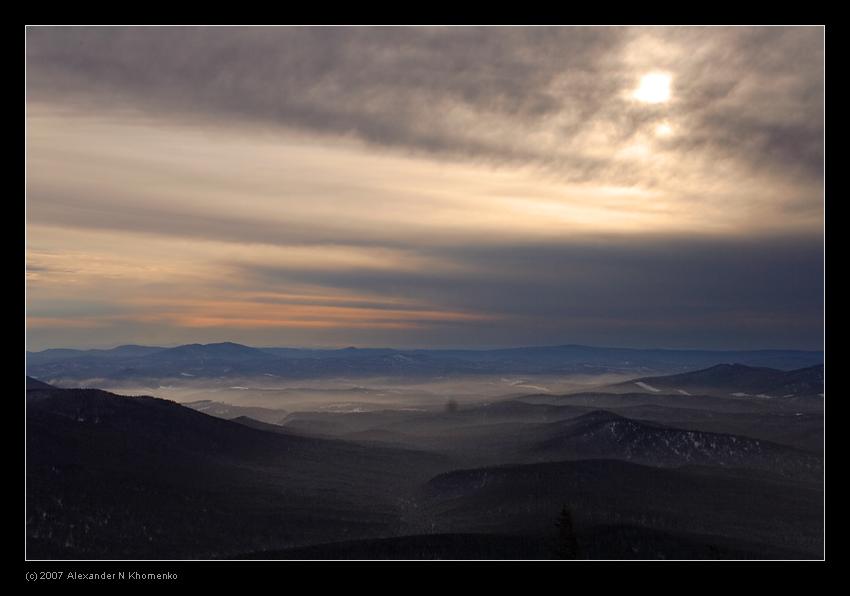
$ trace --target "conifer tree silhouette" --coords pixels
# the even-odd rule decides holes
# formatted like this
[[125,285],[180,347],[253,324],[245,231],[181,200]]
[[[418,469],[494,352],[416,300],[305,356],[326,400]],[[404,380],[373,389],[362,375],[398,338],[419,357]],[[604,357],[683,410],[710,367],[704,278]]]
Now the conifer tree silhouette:
[[555,547],[555,556],[560,559],[575,559],[579,558],[579,550],[573,523],[572,512],[568,506],[564,505],[558,519],[555,525],[558,531]]

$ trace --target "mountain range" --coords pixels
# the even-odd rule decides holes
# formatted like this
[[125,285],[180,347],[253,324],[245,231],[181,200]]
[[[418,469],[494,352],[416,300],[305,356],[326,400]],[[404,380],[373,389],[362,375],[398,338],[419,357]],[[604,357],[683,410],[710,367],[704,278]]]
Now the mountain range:
[[[780,417],[785,427],[812,426],[814,419],[785,416],[781,401],[631,394],[606,396],[623,402],[609,407],[589,394],[554,405],[505,400],[454,410],[290,413],[279,425],[258,421],[235,408],[229,421],[159,398],[122,396],[95,389],[61,389],[27,378],[27,557],[32,558],[339,558],[387,557],[392,549],[420,558],[548,558],[553,520],[564,503],[576,510],[576,528],[586,556],[597,558],[692,556],[698,558],[814,558],[822,552],[822,456],[816,452],[742,435],[681,428],[660,420],[664,417],[685,419],[695,406],[718,426],[741,414],[711,409],[732,400],[750,408],[745,412]],[[304,421],[324,420],[323,435]],[[823,400],[807,400],[813,413]]]
[[27,353],[27,374],[43,380],[71,382],[98,379],[117,381],[161,379],[226,378],[264,375],[288,378],[318,378],[348,376],[394,376],[417,377],[466,374],[598,374],[615,372],[642,376],[690,371],[724,363],[789,370],[823,364],[823,352],[781,350],[727,351],[603,348],[573,345],[485,350],[459,350],[333,349],[258,348],[227,342],[214,344],[191,344],[168,348],[127,345],[107,350],[52,349]]
[[[576,346],[482,351],[321,350],[269,349],[227,343],[166,348],[124,346],[110,350],[50,350],[28,354],[26,389],[27,459],[26,496],[27,557],[32,558],[398,558],[550,558],[553,522],[565,504],[573,510],[583,555],[592,558],[817,558],[822,554],[824,369],[820,353],[627,351]],[[610,372],[633,376],[630,381],[586,386],[586,391],[532,393],[534,383],[500,376],[512,371]],[[397,375],[399,387],[371,388],[336,382],[307,382],[266,390],[208,383],[192,384],[192,380],[251,376],[259,387],[266,376],[320,378],[342,375]],[[186,404],[148,396],[129,397],[89,387],[108,379],[150,379],[154,386],[176,377],[187,380]],[[442,375],[500,374],[475,384],[495,390],[470,401],[444,401],[458,385],[444,384]],[[440,390],[410,403],[405,383],[419,374]],[[672,374],[645,374],[660,369]]]
[[714,395],[742,397],[752,396],[765,398],[811,396],[822,395],[824,390],[824,368],[822,364],[789,371],[780,370],[763,367],[753,367],[740,364],[720,364],[710,368],[673,375],[645,377],[607,387],[606,391],[621,392],[677,393],[684,395]]

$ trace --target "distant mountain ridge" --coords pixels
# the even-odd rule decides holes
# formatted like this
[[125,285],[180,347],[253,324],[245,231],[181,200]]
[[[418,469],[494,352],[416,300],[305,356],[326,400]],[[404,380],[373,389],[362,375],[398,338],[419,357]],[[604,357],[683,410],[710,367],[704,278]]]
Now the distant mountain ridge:
[[146,354],[147,360],[168,361],[173,361],[177,360],[186,361],[209,359],[233,360],[266,359],[274,358],[274,356],[264,350],[230,342],[211,344],[187,344],[171,348],[159,349]]
[[613,372],[640,375],[688,371],[733,361],[748,366],[791,370],[822,364],[823,352],[785,350],[728,351],[605,348],[571,345],[483,350],[400,350],[388,348],[299,349],[293,348],[256,348],[230,342],[209,344],[190,344],[169,348],[142,346],[122,346],[109,350],[87,350],[53,349],[27,353],[28,374],[48,380],[124,379],[199,377],[204,378],[261,375],[272,375],[290,378],[317,378],[335,376],[375,376],[379,375],[434,376],[450,374],[589,374]]
[[646,377],[640,378],[610,386],[608,389],[616,392],[675,393],[686,395],[713,395],[745,397],[749,396],[770,398],[785,397],[816,396],[824,393],[824,368],[823,364],[787,371],[764,367],[753,367],[740,364],[719,364],[710,368],[673,375]]

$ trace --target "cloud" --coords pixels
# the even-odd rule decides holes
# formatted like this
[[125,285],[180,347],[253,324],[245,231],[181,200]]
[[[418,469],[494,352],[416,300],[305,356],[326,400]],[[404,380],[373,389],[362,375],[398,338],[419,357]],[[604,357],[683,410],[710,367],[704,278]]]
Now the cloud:
[[761,239],[757,242],[682,238],[621,240],[611,238],[603,243],[565,242],[559,244],[486,247],[461,247],[434,249],[440,258],[459,264],[457,271],[421,270],[392,271],[296,270],[284,267],[232,264],[236,278],[248,279],[250,284],[272,288],[296,282],[328,287],[338,291],[368,291],[403,299],[416,298],[441,307],[479,311],[499,316],[533,317],[553,322],[621,316],[634,320],[722,315],[734,320],[739,313],[770,312],[794,319],[799,312],[816,318],[822,307],[822,246],[814,240],[781,238]]
[[[276,27],[101,27],[33,28],[27,32],[27,88],[29,101],[96,113],[140,113],[180,121],[265,128],[286,127],[317,134],[354,137],[377,147],[497,163],[533,163],[572,181],[614,176],[628,183],[655,183],[642,165],[612,158],[611,148],[625,145],[666,117],[676,120],[683,133],[671,142],[670,149],[745,160],[758,169],[789,168],[798,176],[816,177],[822,169],[823,31],[816,27],[667,28],[525,27],[392,28]],[[673,75],[674,102],[652,106],[633,101],[630,94],[642,74],[661,67]]]
[[[815,27],[526,27],[390,28],[253,27],[30,27],[27,31],[27,148],[28,306],[34,343],[85,343],[87,326],[99,343],[229,340],[268,344],[498,345],[571,342],[706,347],[818,347],[822,336],[823,29]],[[649,104],[635,100],[633,91],[648,71],[669,74],[671,101]]]
[[404,248],[425,245],[507,242],[615,232],[625,234],[746,234],[818,232],[822,219],[822,205],[805,185],[783,184],[738,175],[722,163],[714,165],[711,182],[689,182],[687,193],[675,184],[652,188],[618,185],[616,179],[569,184],[526,168],[499,168],[461,163],[443,163],[369,151],[348,144],[324,145],[301,139],[274,139],[180,128],[62,118],[54,114],[30,116],[27,161],[28,220],[35,224],[234,243]]

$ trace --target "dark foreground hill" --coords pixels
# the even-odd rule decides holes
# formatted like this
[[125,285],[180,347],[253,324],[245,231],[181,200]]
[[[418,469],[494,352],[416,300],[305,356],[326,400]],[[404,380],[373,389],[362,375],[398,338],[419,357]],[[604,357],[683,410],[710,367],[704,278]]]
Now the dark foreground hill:
[[220,557],[249,551],[352,538],[364,538],[403,533],[401,514],[408,491],[445,467],[443,458],[413,451],[361,446],[344,442],[265,432],[234,422],[211,417],[168,401],[147,397],[123,397],[96,390],[39,390],[27,391],[27,557],[32,558],[153,558]]
[[[553,537],[540,534],[519,535],[471,533],[467,534],[428,534],[379,539],[338,542],[277,551],[265,551],[239,555],[238,559],[292,560],[519,560],[543,560],[557,558]],[[807,553],[722,537],[660,531],[632,525],[603,525],[580,529],[576,536],[580,546],[579,558],[623,560],[634,559],[790,559],[808,558]]]
[[46,390],[55,389],[55,387],[51,385],[37,379],[27,376],[26,379],[26,390],[35,390],[39,389],[42,390]]
[[802,558],[822,557],[823,531],[823,492],[819,484],[795,482],[771,475],[703,467],[657,468],[614,460],[585,460],[459,470],[439,475],[430,481],[425,490],[426,511],[433,517],[433,524],[444,532],[526,535],[548,535],[561,507],[566,504],[572,508],[577,532],[588,532],[595,527],[617,525],[633,526],[665,534],[710,536],[757,555],[769,558],[776,549],[795,552]]

